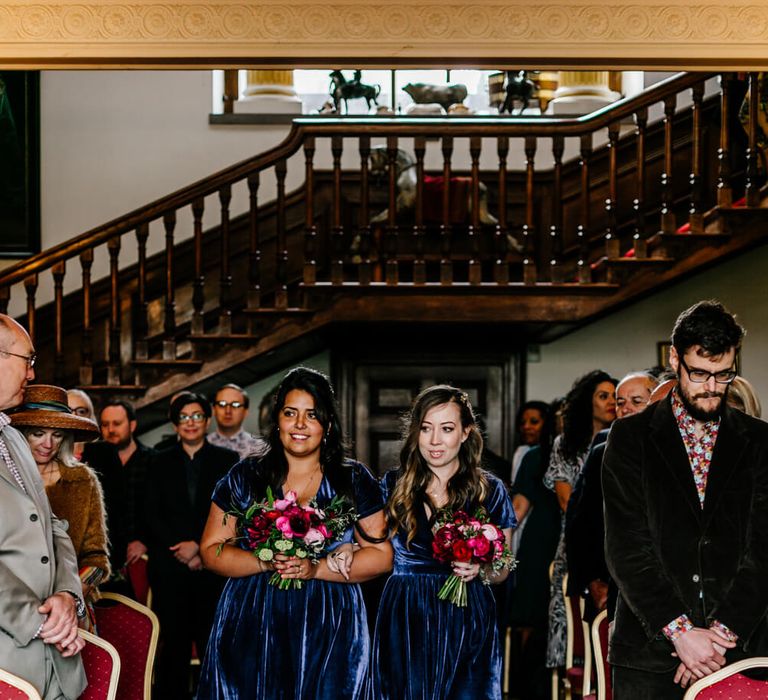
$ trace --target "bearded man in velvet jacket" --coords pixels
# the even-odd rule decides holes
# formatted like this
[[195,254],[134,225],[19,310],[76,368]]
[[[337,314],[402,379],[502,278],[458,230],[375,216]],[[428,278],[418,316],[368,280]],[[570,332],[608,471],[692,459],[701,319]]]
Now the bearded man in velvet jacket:
[[728,386],[736,375],[736,357],[744,332],[731,314],[717,301],[702,301],[683,312],[674,326],[669,362],[678,377],[678,385],[668,398],[614,425],[609,437],[603,467],[607,564],[620,592],[608,658],[614,669],[614,700],[662,700],[683,698],[686,685],[741,657],[768,654],[768,547],[763,540],[768,533],[768,425],[725,405]]

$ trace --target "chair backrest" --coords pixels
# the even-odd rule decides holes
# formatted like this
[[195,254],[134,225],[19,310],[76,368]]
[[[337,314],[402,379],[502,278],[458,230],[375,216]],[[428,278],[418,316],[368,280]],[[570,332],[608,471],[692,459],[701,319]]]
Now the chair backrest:
[[84,630],[77,631],[85,641],[85,646],[81,653],[83,663],[85,670],[88,685],[78,700],[115,700],[116,696],[121,664],[117,650],[108,642]]
[[104,592],[94,606],[96,617],[97,628],[101,637],[109,641],[119,652],[122,663],[122,669],[118,686],[117,700],[149,700],[151,693],[152,672],[159,633],[159,623],[155,614],[148,608],[125,596],[119,594]]
[[32,684],[10,672],[0,669],[0,700],[41,700],[41,696]]
[[126,567],[126,573],[134,593],[134,598],[141,604],[151,608],[151,589],[149,584],[148,571],[148,558],[146,554]]
[[683,700],[721,700],[725,698],[768,698],[768,680],[756,680],[743,675],[742,671],[753,668],[763,668],[768,669],[768,657],[752,657],[735,662],[724,667],[708,676],[697,681],[691,685],[685,695]]
[[612,700],[612,683],[610,666],[607,659],[608,653],[609,623],[606,610],[602,610],[592,622],[591,634],[596,671],[596,700]]
[[[584,622],[584,600],[579,596],[570,596],[566,593],[568,585],[568,573],[563,576],[562,593],[564,597],[566,616],[566,652],[565,667],[567,676],[569,670],[580,665],[583,670],[582,679],[581,695],[588,695],[591,690],[592,656],[588,624]],[[583,659],[582,664],[576,664],[575,659]]]

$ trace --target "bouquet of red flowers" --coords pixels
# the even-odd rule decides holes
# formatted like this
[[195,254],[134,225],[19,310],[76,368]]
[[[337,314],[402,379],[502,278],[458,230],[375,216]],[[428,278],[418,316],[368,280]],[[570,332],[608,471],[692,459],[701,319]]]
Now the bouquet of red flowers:
[[[273,561],[277,553],[292,557],[307,558],[315,564],[329,546],[340,539],[347,528],[357,520],[357,515],[343,498],[335,496],[325,508],[321,509],[313,499],[307,506],[299,505],[296,492],[290,491],[281,499],[274,499],[272,491],[268,486],[266,500],[252,503],[244,512],[234,509],[225,514],[225,520],[231,516],[237,517],[237,535],[234,539],[265,563]],[[303,587],[300,579],[284,579],[276,570],[268,582],[284,590]]]
[[[516,562],[512,552],[506,544],[504,534],[500,528],[489,522],[488,512],[483,508],[479,508],[473,518],[461,510],[454,513],[439,511],[433,529],[434,538],[432,545],[434,559],[444,563],[457,562],[477,563],[481,565],[480,575],[482,582],[489,585],[488,574],[506,569],[511,570],[515,568]],[[467,594],[466,583],[455,574],[451,574],[439,592],[438,597],[460,607],[467,606]]]

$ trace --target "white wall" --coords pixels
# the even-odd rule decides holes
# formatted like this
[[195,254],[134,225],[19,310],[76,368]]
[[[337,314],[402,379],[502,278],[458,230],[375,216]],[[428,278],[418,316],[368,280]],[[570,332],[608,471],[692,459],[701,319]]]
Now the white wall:
[[681,282],[553,342],[540,347],[541,361],[527,365],[527,398],[548,400],[565,394],[575,379],[588,371],[599,367],[618,377],[632,370],[644,369],[657,364],[657,341],[668,341],[674,322],[681,311],[701,299],[717,298],[734,314],[747,331],[741,355],[741,373],[754,385],[764,407],[768,405],[768,364],[765,360],[765,350],[768,346],[768,284],[765,279],[768,268],[768,244]]

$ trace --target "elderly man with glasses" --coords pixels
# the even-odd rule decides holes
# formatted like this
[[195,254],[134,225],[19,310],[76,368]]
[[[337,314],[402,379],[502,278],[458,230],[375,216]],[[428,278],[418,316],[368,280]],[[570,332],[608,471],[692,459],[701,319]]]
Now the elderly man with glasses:
[[266,445],[265,441],[242,428],[249,411],[249,397],[245,390],[236,384],[230,383],[222,386],[217,390],[213,403],[213,412],[216,422],[216,431],[208,435],[208,441],[214,445],[236,451],[243,458],[252,455],[257,455],[264,451]]
[[717,301],[702,301],[683,312],[677,320],[671,338],[670,364],[679,382],[669,397],[615,424],[609,436],[603,466],[603,479],[607,565],[620,590],[609,655],[614,675],[614,700],[662,700],[683,698],[686,685],[739,658],[768,654],[768,549],[763,540],[768,528],[768,425],[729,407],[726,402],[729,385],[736,376],[736,357],[744,332],[732,315]]

